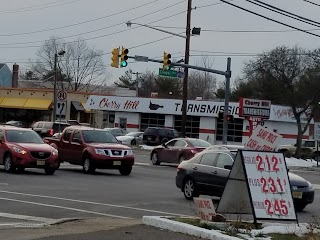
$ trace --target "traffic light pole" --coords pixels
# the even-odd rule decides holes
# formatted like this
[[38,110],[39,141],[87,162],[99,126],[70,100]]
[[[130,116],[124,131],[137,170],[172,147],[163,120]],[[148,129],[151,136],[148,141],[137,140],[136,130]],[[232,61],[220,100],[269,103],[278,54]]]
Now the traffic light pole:
[[[170,66],[176,66],[198,70],[212,73],[220,75],[224,75],[226,79],[225,94],[225,102],[224,106],[225,112],[224,110],[223,129],[223,133],[222,142],[223,144],[227,144],[227,137],[228,125],[227,118],[229,106],[230,85],[231,73],[231,59],[229,56],[227,59],[227,70],[223,71],[212,69],[196,66],[187,64],[171,62]],[[151,59],[147,57],[144,57],[143,60],[145,62],[152,62],[163,63],[163,61],[161,60]],[[128,56],[128,58],[137,60],[137,57],[132,56]]]

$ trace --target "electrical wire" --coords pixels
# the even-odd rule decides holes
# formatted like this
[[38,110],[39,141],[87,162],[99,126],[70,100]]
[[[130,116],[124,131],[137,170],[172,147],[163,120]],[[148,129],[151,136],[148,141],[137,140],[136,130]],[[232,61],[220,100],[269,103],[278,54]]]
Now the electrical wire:
[[[15,13],[28,12],[33,11],[40,10],[48,8],[56,7],[64,5],[66,5],[77,2],[81,1],[83,0],[73,0],[68,2],[64,2],[64,0],[61,0],[57,1],[49,3],[36,6],[27,7],[18,9],[6,10],[4,10],[0,11],[0,14],[10,14]],[[62,2],[64,3],[57,4],[57,2]],[[40,6],[44,6],[45,7],[38,7]],[[47,5],[52,5],[50,6],[46,6]]]
[[[148,5],[149,5],[162,0],[155,0],[148,3],[142,4],[132,8],[121,11],[107,15],[93,19],[84,21],[81,22],[68,25],[57,27],[46,29],[28,32],[19,33],[5,34],[1,34],[0,37],[7,37],[25,35],[29,35],[37,33],[47,32],[50,31],[63,29],[81,25],[97,21],[111,17],[121,14],[141,8]],[[186,1],[184,0],[179,3]]]
[[302,1],[315,5],[320,7],[320,4],[315,3],[308,0],[302,0]]
[[308,34],[311,35],[318,37],[320,37],[320,35],[309,32],[304,30],[300,28],[295,27],[288,24],[284,23],[281,22],[268,17],[262,15],[249,10],[224,0],[219,0],[221,1],[232,6],[242,10],[250,13],[260,17],[276,23],[289,27],[294,29]]
[[290,12],[284,10],[268,4],[262,2],[258,0],[253,0],[256,2],[254,2],[250,0],[244,0],[253,4],[269,10],[285,16],[305,23],[308,24],[318,27],[320,26],[320,23],[303,17]]

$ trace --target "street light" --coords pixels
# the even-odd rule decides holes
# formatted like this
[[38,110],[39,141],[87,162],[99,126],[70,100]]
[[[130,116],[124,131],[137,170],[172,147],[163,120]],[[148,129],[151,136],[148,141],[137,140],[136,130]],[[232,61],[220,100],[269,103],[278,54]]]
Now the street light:
[[55,122],[56,118],[56,114],[57,104],[56,97],[57,79],[58,75],[57,70],[57,66],[58,56],[62,56],[66,53],[64,52],[66,51],[62,50],[57,53],[55,53],[54,60],[54,105],[52,117],[52,121]]

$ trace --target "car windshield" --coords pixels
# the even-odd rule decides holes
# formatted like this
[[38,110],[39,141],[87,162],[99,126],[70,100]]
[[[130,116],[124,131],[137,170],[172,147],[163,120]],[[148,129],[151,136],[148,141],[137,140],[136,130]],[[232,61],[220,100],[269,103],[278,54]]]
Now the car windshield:
[[205,147],[210,147],[211,145],[211,144],[205,141],[198,139],[189,139],[188,141],[195,147],[203,147],[207,148]]
[[125,135],[127,136],[131,136],[136,137],[142,134],[138,132],[132,132],[127,134]]
[[6,138],[8,142],[23,143],[31,143],[42,144],[44,143],[42,139],[36,132],[32,131],[14,130],[6,130]]
[[89,143],[118,143],[117,139],[113,136],[110,132],[102,130],[83,130],[83,132],[84,142]]

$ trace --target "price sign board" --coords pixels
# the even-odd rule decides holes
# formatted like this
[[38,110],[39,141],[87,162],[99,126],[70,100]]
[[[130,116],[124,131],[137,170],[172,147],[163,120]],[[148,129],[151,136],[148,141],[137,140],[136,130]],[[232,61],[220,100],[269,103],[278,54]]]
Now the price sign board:
[[254,213],[257,219],[271,219],[292,220],[296,220],[296,214],[293,202],[289,180],[285,161],[283,153],[250,151],[242,151],[241,153],[243,158],[247,182],[249,189]]
[[196,207],[197,207],[200,219],[204,221],[211,221],[214,216],[216,215],[215,208],[213,204],[212,199],[206,198],[194,198],[194,200]]
[[283,153],[273,152],[266,152],[250,150],[239,150],[236,157],[225,188],[216,211],[220,213],[241,214],[252,214],[255,220],[274,220],[297,221],[291,190],[285,159]]

